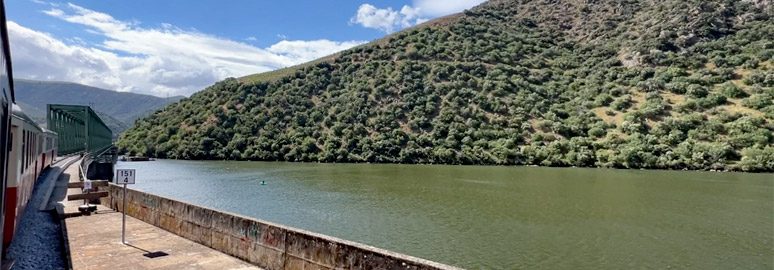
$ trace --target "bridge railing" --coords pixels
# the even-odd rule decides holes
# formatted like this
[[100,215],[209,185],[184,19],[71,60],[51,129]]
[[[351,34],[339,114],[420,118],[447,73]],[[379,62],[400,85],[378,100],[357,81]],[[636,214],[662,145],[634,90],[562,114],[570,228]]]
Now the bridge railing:
[[108,149],[112,146],[112,132],[97,114],[97,113],[88,106],[72,105],[50,104],[47,107],[47,127],[58,134],[58,152],[63,155],[82,151],[96,158],[100,154]]

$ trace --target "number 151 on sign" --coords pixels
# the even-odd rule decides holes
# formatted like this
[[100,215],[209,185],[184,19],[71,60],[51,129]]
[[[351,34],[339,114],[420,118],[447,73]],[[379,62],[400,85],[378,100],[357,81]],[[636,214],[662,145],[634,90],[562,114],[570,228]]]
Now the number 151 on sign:
[[116,184],[135,184],[135,170],[133,169],[117,169],[116,172]]

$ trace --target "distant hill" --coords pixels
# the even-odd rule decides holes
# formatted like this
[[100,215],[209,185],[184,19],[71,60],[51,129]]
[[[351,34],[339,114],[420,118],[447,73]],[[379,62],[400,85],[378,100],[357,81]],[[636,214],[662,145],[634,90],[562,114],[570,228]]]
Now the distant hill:
[[774,171],[774,6],[770,0],[531,0],[492,0],[462,13],[436,19],[377,40],[309,63],[267,73],[227,79],[138,121],[118,139],[123,151],[149,156],[186,159],[228,159],[338,162],[485,164],[714,170]]
[[74,83],[15,79],[14,83],[17,102],[28,115],[40,123],[45,124],[45,113],[47,104],[90,105],[114,132],[116,136],[130,126],[136,119],[147,115],[166,106],[167,102],[172,103],[178,101],[185,97],[179,96],[172,97],[168,99],[148,95],[118,92]]

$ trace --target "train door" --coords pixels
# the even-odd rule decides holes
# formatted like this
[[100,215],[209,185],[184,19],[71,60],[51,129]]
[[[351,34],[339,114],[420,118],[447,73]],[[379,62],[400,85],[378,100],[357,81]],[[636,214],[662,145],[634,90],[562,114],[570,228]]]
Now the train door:
[[[0,242],[6,243],[2,236],[4,232],[6,195],[8,169],[10,138],[11,107],[14,102],[13,78],[12,74],[10,54],[4,1],[0,0],[0,53],[0,90],[0,113],[0,152],[0,190],[0,208],[3,212],[0,218],[0,235]],[[5,265],[5,247],[0,244],[0,265]]]
[[[4,90],[0,94],[0,119],[0,179],[3,181],[0,181],[0,207],[3,211],[0,215],[0,243],[3,243],[3,232],[5,220],[5,212],[6,190],[8,170],[8,158],[12,143],[10,140],[10,97],[6,95],[6,89],[1,89]],[[0,245],[0,254],[4,255],[4,249],[2,245]],[[4,259],[3,257],[0,261]]]
[[6,188],[3,193],[5,194],[3,222],[2,243],[3,249],[9,245],[14,233],[19,197],[19,187],[24,167],[24,149],[25,133],[21,127],[12,124],[10,131],[10,138],[11,144],[8,152],[8,164],[5,184]]

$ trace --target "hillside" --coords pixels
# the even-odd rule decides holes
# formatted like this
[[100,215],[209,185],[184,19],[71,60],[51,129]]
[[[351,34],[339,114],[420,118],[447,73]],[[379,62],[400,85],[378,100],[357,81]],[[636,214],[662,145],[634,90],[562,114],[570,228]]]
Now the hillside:
[[532,165],[715,170],[774,171],[774,39],[774,8],[771,1],[693,0],[608,0],[594,1],[572,0],[493,0],[460,14],[444,17],[311,63],[275,72],[224,80],[178,103],[137,121],[118,141],[123,151],[162,158],[274,160],[304,161]]
[[[89,105],[96,111],[116,135],[126,129],[137,119],[167,106],[167,99],[148,95],[118,92],[74,83],[15,79],[16,98],[25,112],[41,124],[45,124],[45,112],[48,104]],[[183,98],[182,96],[169,97],[169,103],[176,102]]]

